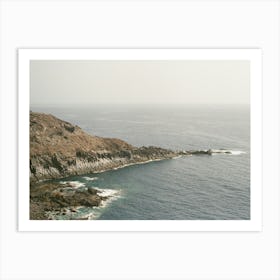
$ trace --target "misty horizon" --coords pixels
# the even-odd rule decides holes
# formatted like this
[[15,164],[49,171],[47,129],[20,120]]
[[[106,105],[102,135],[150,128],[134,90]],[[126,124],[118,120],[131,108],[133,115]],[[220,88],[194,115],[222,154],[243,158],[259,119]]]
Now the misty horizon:
[[250,104],[250,61],[240,60],[198,60],[194,61],[190,60],[150,61],[133,60],[125,61],[118,60],[110,61],[70,61],[32,60],[30,64],[30,102],[32,106],[45,105],[89,105],[106,104],[119,105],[126,104],[130,105],[177,104],[184,105],[205,104],[213,105],[234,104]]
[[86,107],[91,106],[139,106],[143,105],[148,106],[195,106],[250,106],[250,103],[47,103],[32,103],[31,102],[30,107],[45,106],[47,107],[52,106],[59,106],[57,107],[66,106],[82,106]]

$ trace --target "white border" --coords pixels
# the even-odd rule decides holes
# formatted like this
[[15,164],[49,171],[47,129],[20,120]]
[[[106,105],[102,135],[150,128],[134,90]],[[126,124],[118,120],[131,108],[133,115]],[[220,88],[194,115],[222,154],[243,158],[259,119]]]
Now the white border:
[[[18,230],[21,231],[261,231],[262,227],[262,127],[262,94],[261,49],[18,49],[18,75],[19,117],[18,121],[19,135],[18,143],[19,153],[18,163],[19,177],[18,195],[19,199],[18,212]],[[251,220],[227,220],[223,221],[217,220],[204,221],[204,220],[167,221],[163,220],[149,221],[110,221],[98,220],[76,221],[45,221],[29,220],[29,68],[30,60],[133,60],[249,60],[251,67],[250,75],[251,79],[250,87],[251,89]]]

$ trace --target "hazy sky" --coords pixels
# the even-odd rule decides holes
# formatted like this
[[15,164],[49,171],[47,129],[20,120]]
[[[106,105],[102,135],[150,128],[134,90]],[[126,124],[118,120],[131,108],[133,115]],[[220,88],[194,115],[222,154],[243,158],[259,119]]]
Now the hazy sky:
[[138,103],[165,103],[194,104],[198,103],[215,104],[250,104],[250,61],[193,61],[187,60],[183,61],[57,61],[42,61],[36,60],[30,62],[30,92],[31,104],[89,104],[108,103],[113,104]]

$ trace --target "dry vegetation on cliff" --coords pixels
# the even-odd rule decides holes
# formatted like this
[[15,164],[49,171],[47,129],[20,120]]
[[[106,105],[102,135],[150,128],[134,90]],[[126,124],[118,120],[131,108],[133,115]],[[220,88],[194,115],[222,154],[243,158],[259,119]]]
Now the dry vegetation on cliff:
[[174,157],[178,154],[170,150],[154,147],[145,147],[137,148],[119,139],[113,138],[104,138],[90,135],[85,132],[79,127],[59,119],[51,115],[39,113],[30,112],[30,179],[31,183],[44,179],[62,178],[67,176],[99,172],[116,168],[129,164],[139,163],[151,160],[166,159]]

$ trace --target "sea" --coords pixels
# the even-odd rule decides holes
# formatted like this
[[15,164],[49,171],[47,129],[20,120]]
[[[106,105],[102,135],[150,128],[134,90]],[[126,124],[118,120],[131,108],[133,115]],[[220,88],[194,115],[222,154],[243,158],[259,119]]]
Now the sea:
[[[77,212],[68,215],[77,215],[71,218],[87,217],[91,219],[110,220],[250,220],[250,105],[244,105],[142,105],[89,105],[43,105],[31,106],[31,110],[35,112],[49,113],[61,119],[77,125],[88,133],[96,136],[118,138],[136,146],[157,146],[177,150],[191,150],[226,149],[232,151],[232,154],[220,154],[193,156],[185,156],[173,159],[134,165],[101,173],[83,175],[60,179],[59,182],[70,182],[75,187],[87,188],[92,187],[96,188],[105,196],[111,196],[101,207],[88,208],[80,207]],[[54,214],[54,219],[70,219],[67,215],[62,216]]]

